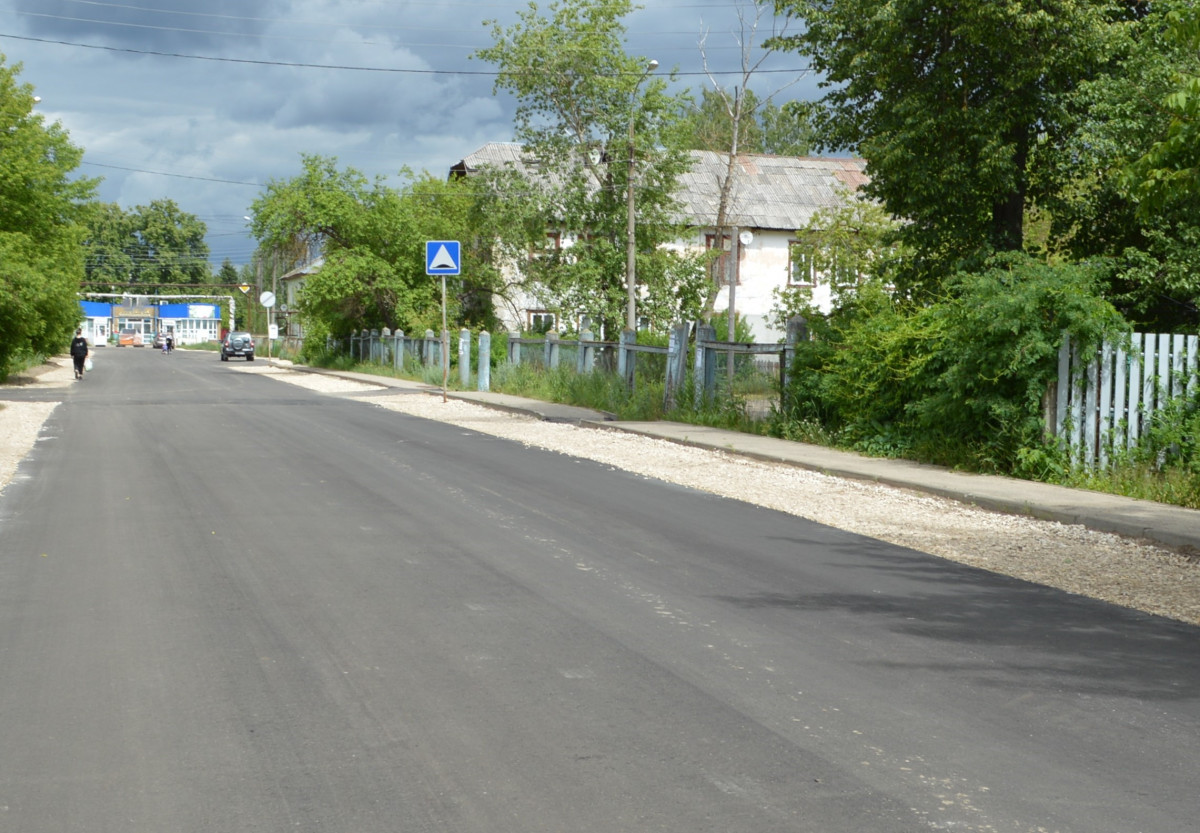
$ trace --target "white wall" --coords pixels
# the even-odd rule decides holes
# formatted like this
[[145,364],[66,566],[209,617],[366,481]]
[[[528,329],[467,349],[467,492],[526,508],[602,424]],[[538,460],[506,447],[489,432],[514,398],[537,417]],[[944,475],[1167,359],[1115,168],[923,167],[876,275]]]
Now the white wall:
[[[754,236],[749,246],[741,246],[739,280],[734,299],[737,315],[746,319],[752,330],[754,340],[759,343],[775,343],[785,338],[785,332],[769,325],[770,312],[774,302],[773,290],[787,287],[789,266],[790,244],[796,239],[794,233],[772,230],[750,229]],[[518,330],[525,326],[524,315],[527,310],[540,308],[539,303],[531,294],[518,291],[514,293],[512,305],[497,299],[496,313],[509,329]],[[812,290],[813,304],[826,311],[831,308],[831,291],[828,282],[818,280]],[[697,230],[691,239],[669,245],[676,250],[705,250],[705,234],[712,234],[711,230]],[[716,312],[726,312],[729,306],[729,287],[721,288],[714,305]],[[504,268],[505,276],[512,282],[516,271],[514,264]],[[718,338],[724,338],[726,333],[718,333]],[[569,246],[571,241],[565,240],[563,246]]]

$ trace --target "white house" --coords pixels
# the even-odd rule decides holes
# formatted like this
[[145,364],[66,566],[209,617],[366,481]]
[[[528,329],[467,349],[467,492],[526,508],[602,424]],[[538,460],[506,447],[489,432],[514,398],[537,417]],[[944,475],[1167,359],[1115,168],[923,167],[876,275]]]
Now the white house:
[[318,258],[313,261],[290,271],[278,278],[281,295],[278,301],[276,316],[280,324],[280,337],[286,339],[300,339],[304,337],[303,323],[301,317],[295,313],[298,308],[299,297],[309,276],[320,270],[324,262],[324,258]]
[[[831,301],[831,290],[826,276],[815,273],[797,232],[808,224],[816,211],[841,207],[866,181],[865,160],[816,157],[790,157],[742,153],[736,160],[725,226],[739,228],[740,235],[735,298],[735,311],[751,324],[756,342],[775,342],[784,335],[768,324],[774,289],[789,286],[812,287],[814,304],[827,309]],[[677,198],[682,206],[684,223],[694,229],[690,237],[675,244],[685,249],[730,248],[728,234],[719,245],[715,226],[721,190],[729,162],[728,154],[694,150],[692,169],[681,177]],[[491,142],[460,161],[451,171],[451,176],[468,176],[487,166],[500,167],[513,166],[527,173],[531,161],[520,144]],[[497,310],[507,325],[515,329],[528,328],[547,313],[534,298],[519,298],[514,309]],[[730,295],[728,281],[724,281],[715,307],[718,312],[728,310]]]

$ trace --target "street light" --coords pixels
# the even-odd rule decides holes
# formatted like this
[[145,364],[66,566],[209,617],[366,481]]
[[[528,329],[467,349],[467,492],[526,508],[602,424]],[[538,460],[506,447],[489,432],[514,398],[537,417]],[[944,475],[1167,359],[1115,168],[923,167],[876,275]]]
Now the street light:
[[635,195],[634,191],[635,157],[634,129],[636,96],[641,83],[658,67],[658,61],[652,59],[647,63],[646,68],[636,83],[631,96],[628,132],[628,148],[629,152],[627,190],[627,254],[626,273],[627,295],[627,328],[636,333],[637,327],[636,296],[636,286]]

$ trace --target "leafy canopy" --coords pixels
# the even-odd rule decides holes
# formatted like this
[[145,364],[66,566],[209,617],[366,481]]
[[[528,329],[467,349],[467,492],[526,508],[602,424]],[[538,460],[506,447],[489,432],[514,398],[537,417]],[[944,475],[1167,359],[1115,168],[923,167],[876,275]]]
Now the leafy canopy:
[[325,259],[321,268],[306,280],[298,305],[308,328],[339,335],[363,329],[388,327],[406,330],[441,329],[440,285],[425,273],[424,245],[426,240],[457,239],[463,242],[463,279],[456,282],[449,316],[459,323],[488,325],[491,310],[477,299],[489,293],[494,271],[481,257],[468,221],[474,203],[469,183],[442,181],[427,175],[411,180],[402,190],[386,186],[381,177],[371,181],[353,168],[339,169],[335,158],[307,155],[302,158],[302,172],[288,181],[272,181],[252,207],[254,235],[267,247],[292,248],[297,240]]
[[60,124],[46,124],[43,115],[34,112],[35,99],[32,86],[18,81],[21,65],[6,66],[5,57],[0,53],[0,379],[7,377],[15,361],[35,355],[54,353],[66,346],[81,316],[77,294],[83,272],[81,219],[88,203],[94,199],[96,180],[75,176],[83,151],[72,144]]
[[[1024,217],[1039,156],[1033,153],[1038,144],[1060,142],[1069,92],[1103,67],[1117,37],[1107,3],[1090,0],[1015,0],[950,4],[923,0],[779,0],[779,11],[804,20],[803,33],[779,39],[774,45],[806,55],[826,90],[815,119],[821,148],[848,149],[866,158],[871,178],[865,193],[880,200],[891,214],[907,219],[902,234],[916,251],[909,280],[935,289],[948,263],[991,251],[1020,250],[1024,244]],[[1060,184],[1039,180],[1048,188]]]
[[679,235],[673,194],[679,177],[690,162],[677,113],[682,112],[683,97],[668,95],[666,82],[648,70],[649,61],[625,53],[623,18],[634,9],[629,0],[558,0],[542,11],[534,2],[518,14],[518,22],[507,28],[488,20],[494,44],[473,55],[498,67],[495,89],[516,97],[515,133],[539,169],[517,184],[509,199],[532,193],[539,206],[543,229],[559,229],[573,246],[524,268],[527,292],[544,298],[571,321],[586,316],[599,321],[610,334],[620,328],[625,301],[626,201],[630,170],[634,169],[636,267],[640,314],[659,326],[674,318],[694,294],[688,287],[676,295],[676,281],[691,282],[697,265],[660,247]]

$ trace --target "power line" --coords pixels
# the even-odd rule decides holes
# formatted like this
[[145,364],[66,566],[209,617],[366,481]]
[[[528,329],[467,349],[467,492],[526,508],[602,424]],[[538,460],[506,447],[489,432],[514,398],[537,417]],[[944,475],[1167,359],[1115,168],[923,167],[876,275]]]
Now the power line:
[[257,183],[216,178],[188,175],[149,170],[85,161],[81,161],[80,165],[84,165],[132,172],[202,181],[226,184],[242,185],[259,188],[263,187],[262,183]]
[[[215,62],[293,68],[300,68],[417,75],[448,76],[496,77],[501,74],[496,71],[488,71],[397,68],[276,61],[270,60],[208,56],[82,43],[0,33],[0,38],[113,52]],[[680,77],[706,77],[710,75],[743,75],[743,69],[724,71],[692,71],[675,73]],[[789,74],[804,75],[810,68],[790,69],[757,69],[755,75]]]

